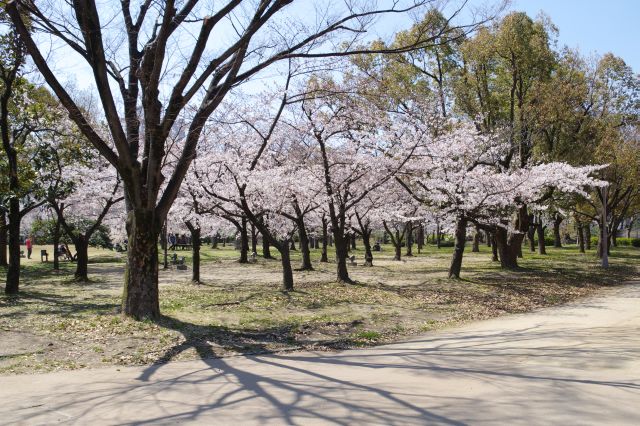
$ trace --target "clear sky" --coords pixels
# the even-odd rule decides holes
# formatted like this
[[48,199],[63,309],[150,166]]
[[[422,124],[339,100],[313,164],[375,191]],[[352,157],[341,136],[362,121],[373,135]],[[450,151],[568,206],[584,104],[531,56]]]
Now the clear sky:
[[609,52],[621,57],[636,73],[640,72],[640,0],[512,0],[511,10],[525,11],[534,18],[540,10],[545,12],[559,29],[558,45],[567,45],[574,48],[578,47],[583,54],[587,55],[594,52],[601,54]]

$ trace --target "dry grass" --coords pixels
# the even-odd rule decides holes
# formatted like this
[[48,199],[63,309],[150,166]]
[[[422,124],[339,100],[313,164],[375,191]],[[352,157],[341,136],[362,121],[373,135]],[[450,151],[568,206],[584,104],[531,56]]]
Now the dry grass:
[[357,284],[345,285],[334,282],[334,264],[314,264],[316,271],[295,273],[296,291],[287,293],[281,292],[279,262],[260,260],[257,264],[243,265],[236,262],[237,253],[228,247],[219,250],[205,249],[201,286],[190,283],[190,271],[161,271],[161,310],[164,316],[157,322],[135,322],[118,314],[124,263],[118,255],[110,251],[91,250],[90,283],[78,283],[71,280],[73,264],[65,264],[61,273],[55,273],[49,265],[33,260],[25,264],[21,295],[16,298],[0,297],[0,375],[117,364],[144,364],[199,357],[309,348],[324,350],[384,343],[452,324],[557,304],[588,295],[600,287],[615,285],[636,277],[640,250],[631,248],[615,249],[611,258],[612,268],[603,272],[593,254],[579,254],[575,248],[549,249],[547,257],[526,253],[519,271],[502,271],[490,259],[489,249],[483,246],[480,253],[465,253],[463,280],[448,280],[445,275],[452,249],[428,248],[421,254],[398,263],[391,259],[392,251],[389,246],[376,256],[373,269],[357,265],[350,271]]

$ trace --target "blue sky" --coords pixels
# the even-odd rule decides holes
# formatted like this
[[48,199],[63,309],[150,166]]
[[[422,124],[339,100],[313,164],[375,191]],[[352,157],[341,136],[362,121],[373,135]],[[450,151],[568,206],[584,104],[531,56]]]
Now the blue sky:
[[513,0],[510,10],[518,10],[527,12],[530,16],[535,17],[541,9],[545,12],[559,29],[558,45],[567,45],[571,47],[578,47],[583,54],[587,55],[593,52],[600,54],[611,52],[620,57],[638,73],[640,69],[640,0]]

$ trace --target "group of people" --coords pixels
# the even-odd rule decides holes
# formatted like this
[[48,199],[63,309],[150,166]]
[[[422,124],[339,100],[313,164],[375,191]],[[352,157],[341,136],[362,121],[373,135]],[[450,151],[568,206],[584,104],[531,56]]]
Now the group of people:
[[176,246],[177,246],[183,249],[191,245],[192,241],[190,236],[183,234],[178,234],[168,233],[167,240],[169,244],[169,250],[175,250]]

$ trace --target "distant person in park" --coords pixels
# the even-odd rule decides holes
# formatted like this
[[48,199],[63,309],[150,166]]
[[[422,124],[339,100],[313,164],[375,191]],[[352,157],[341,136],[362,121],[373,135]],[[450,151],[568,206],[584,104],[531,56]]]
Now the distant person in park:
[[176,240],[176,235],[172,233],[170,233],[168,239],[170,246],[169,245],[169,250],[175,250]]
[[32,244],[32,237],[30,236],[26,238],[25,245],[27,249],[27,259],[30,259],[32,252],[33,245]]

